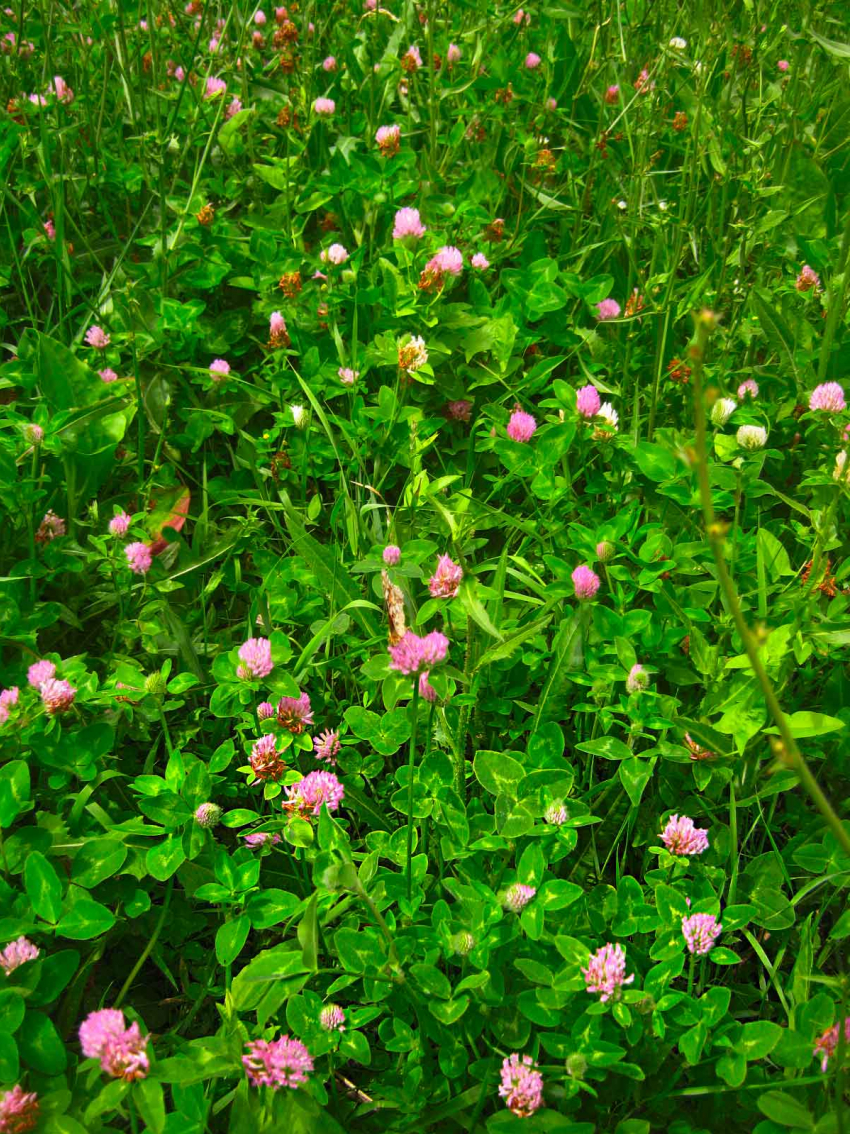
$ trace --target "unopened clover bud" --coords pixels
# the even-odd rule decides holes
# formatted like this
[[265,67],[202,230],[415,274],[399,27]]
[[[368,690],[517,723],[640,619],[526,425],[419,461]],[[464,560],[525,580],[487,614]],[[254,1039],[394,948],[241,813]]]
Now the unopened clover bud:
[[604,540],[597,543],[596,552],[598,560],[603,563],[608,563],[616,556],[616,548],[615,544],[608,540]]
[[565,1065],[567,1073],[571,1078],[578,1079],[583,1079],[588,1065],[586,1057],[580,1053],[574,1053],[566,1059]]
[[23,431],[24,437],[27,443],[34,446],[40,445],[44,437],[44,431],[42,427],[33,423],[25,425]]
[[221,818],[222,812],[222,808],[211,802],[206,802],[199,805],[194,814],[195,820],[200,827],[209,829],[217,826]]
[[307,409],[299,404],[290,406],[290,410],[294,423],[297,428],[302,430],[306,428],[309,422],[309,415]]
[[165,693],[167,684],[165,678],[161,672],[157,671],[147,676],[144,684],[145,692],[155,696],[161,696]]
[[714,404],[711,410],[711,421],[716,426],[724,426],[737,408],[735,401],[729,398],[719,398]]
[[453,951],[460,956],[467,956],[475,946],[475,940],[472,934],[467,931],[460,931],[452,936],[450,943]]

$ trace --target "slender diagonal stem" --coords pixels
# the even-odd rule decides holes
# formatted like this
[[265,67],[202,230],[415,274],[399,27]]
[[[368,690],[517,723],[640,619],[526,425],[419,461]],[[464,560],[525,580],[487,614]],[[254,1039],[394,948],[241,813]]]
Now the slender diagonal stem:
[[414,781],[419,699],[419,682],[418,675],[414,675],[413,684],[413,696],[411,705],[412,719],[412,725],[409,752],[408,771],[409,775],[407,817],[407,847],[406,862],[407,896],[409,902],[412,897],[412,869]]
[[114,1003],[115,1009],[120,1006],[131,987],[143,965],[153,950],[159,938],[169,911],[174,884],[174,876],[169,879],[160,914],[151,937],[128,975]]

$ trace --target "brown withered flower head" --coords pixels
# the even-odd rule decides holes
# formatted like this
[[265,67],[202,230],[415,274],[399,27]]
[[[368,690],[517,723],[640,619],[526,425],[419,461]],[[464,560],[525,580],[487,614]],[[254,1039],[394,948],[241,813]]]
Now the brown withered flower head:
[[206,203],[195,216],[200,225],[207,227],[211,225],[215,216],[215,209],[211,204]]
[[302,291],[302,282],[300,272],[295,271],[283,273],[279,280],[279,287],[285,296],[290,299],[294,299]]

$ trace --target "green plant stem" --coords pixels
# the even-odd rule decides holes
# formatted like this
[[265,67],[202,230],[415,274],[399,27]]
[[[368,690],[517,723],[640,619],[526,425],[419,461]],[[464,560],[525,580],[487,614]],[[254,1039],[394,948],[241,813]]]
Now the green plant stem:
[[162,704],[158,696],[156,699],[158,713],[163,730],[168,755],[170,760],[173,754],[173,747],[169,728]]
[[687,993],[689,997],[692,995],[694,982],[696,959],[696,954],[691,953],[689,959],[688,982],[687,989]]
[[407,842],[406,865],[407,898],[409,902],[412,898],[412,870],[414,781],[419,699],[419,684],[418,675],[414,675],[413,684],[413,696],[411,704],[412,720],[408,768],[409,776],[407,814]]
[[849,207],[845,225],[837,270],[833,276],[829,291],[829,303],[826,323],[818,363],[818,383],[824,382],[829,364],[834,336],[842,317],[847,289],[846,269],[850,252],[850,209]]
[[702,372],[705,350],[713,317],[705,313],[698,319],[696,337],[691,349],[696,438],[697,475],[707,538],[714,557],[718,581],[768,708],[776,724],[782,742],[774,747],[779,759],[795,772],[843,850],[850,855],[850,839],[835,811],[814,777],[795,740],[758,651],[758,646],[744,618],[736,588],[729,574],[724,557],[725,527],[716,520],[709,479],[706,434],[706,417],[703,397]]
[[153,932],[145,947],[127,977],[114,1002],[114,1007],[119,1008],[140,970],[154,948],[158,940],[168,914],[174,885],[173,875],[168,882],[162,907]]

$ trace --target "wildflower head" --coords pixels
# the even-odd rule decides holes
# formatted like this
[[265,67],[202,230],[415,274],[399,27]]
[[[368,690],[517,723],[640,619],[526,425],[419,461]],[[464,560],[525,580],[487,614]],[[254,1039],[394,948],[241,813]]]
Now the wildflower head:
[[270,317],[269,324],[269,345],[274,348],[287,347],[290,343],[290,341],[284,316],[280,311],[273,311]]
[[46,712],[50,716],[67,712],[73,704],[77,690],[66,680],[59,680],[51,678],[40,684],[39,689],[42,702]]
[[258,704],[256,711],[259,721],[270,719],[275,716],[275,707],[269,702],[264,701]]
[[480,271],[486,270],[490,266],[490,262],[484,254],[480,252],[477,252],[472,255],[470,263],[473,268]]
[[462,930],[452,936],[450,943],[453,952],[461,956],[467,956],[475,946],[476,942],[474,937],[470,932]]
[[401,549],[395,545],[387,545],[383,550],[382,557],[383,561],[386,566],[395,566],[400,562],[401,556]]
[[98,371],[98,375],[104,383],[109,384],[118,380],[118,374],[111,368],[107,367]]
[[331,117],[335,112],[335,103],[333,99],[327,98],[317,98],[313,104],[314,113],[319,117]]
[[222,815],[222,808],[211,802],[206,802],[199,805],[195,811],[194,816],[195,821],[200,827],[210,829],[218,825]]
[[309,423],[309,414],[307,409],[301,404],[294,404],[289,407],[295,427],[302,430],[306,428]]
[[334,1004],[324,1005],[320,1012],[319,1022],[321,1027],[328,1032],[332,1031],[341,1032],[345,1031],[345,1014],[343,1009],[338,1005]]
[[39,1117],[39,1109],[38,1095],[34,1092],[25,1092],[19,1083],[10,1090],[0,1095],[0,1131],[10,1134],[24,1134],[36,1127]]
[[329,262],[336,266],[342,265],[350,257],[344,246],[339,243],[332,243],[328,249],[321,252],[320,259],[324,262]]
[[729,398],[719,398],[712,407],[710,417],[713,424],[718,427],[724,426],[728,421],[737,408],[736,402]]
[[268,844],[275,845],[281,841],[280,835],[276,832],[249,832],[241,835],[246,845],[251,849],[258,849]]
[[322,67],[324,71],[329,73],[337,71],[337,62],[334,56],[331,55],[326,57],[322,62]]
[[35,535],[35,541],[40,544],[46,544],[58,537],[66,534],[66,528],[65,521],[51,509],[44,516]]
[[335,774],[325,771],[313,771],[296,783],[285,788],[288,799],[287,807],[303,816],[310,814],[318,816],[324,803],[330,811],[337,811],[344,797],[344,787]]
[[399,153],[401,132],[398,124],[380,126],[376,132],[375,140],[381,153],[384,157],[391,157]]
[[108,527],[110,534],[118,537],[125,535],[130,526],[131,520],[131,516],[122,510],[111,518]]
[[32,446],[40,445],[43,441],[44,437],[44,430],[40,425],[33,423],[28,423],[23,428],[23,433],[25,441]]
[[682,931],[689,952],[696,955],[703,955],[709,953],[722,931],[722,925],[712,914],[702,914],[698,913],[682,918]]
[[401,343],[398,349],[398,364],[400,369],[409,373],[414,373],[428,362],[428,352],[424,340],[421,336],[411,336],[408,340]]
[[837,414],[847,408],[843,389],[837,382],[828,382],[819,385],[813,390],[810,396],[809,405],[810,410],[821,410]]
[[449,641],[440,631],[433,631],[424,637],[420,637],[408,630],[397,644],[389,647],[390,661],[390,668],[405,675],[417,675],[424,670],[429,670],[435,665],[444,661],[448,653]]
[[499,1096],[505,1100],[506,1107],[515,1115],[522,1118],[530,1116],[542,1105],[543,1078],[531,1057],[527,1055],[521,1056],[516,1052],[503,1060],[501,1071],[501,1082],[499,1088]]
[[150,1037],[141,1035],[138,1022],[126,1027],[123,1012],[117,1009],[103,1009],[89,1014],[80,1027],[79,1036],[83,1053],[86,1057],[99,1059],[102,1070],[111,1076],[129,1082],[146,1077],[149,1069],[149,1060],[146,1050]]
[[472,402],[467,399],[459,399],[448,402],[445,411],[447,418],[457,421],[468,422],[471,418]]
[[598,320],[603,321],[618,318],[621,312],[620,305],[613,298],[608,298],[596,304]]
[[281,697],[278,702],[276,711],[278,723],[294,735],[302,733],[306,727],[313,724],[313,715],[309,695],[302,692],[298,698],[286,697]]
[[342,367],[338,369],[338,376],[343,384],[351,387],[356,381],[359,376],[359,371],[353,369],[349,367]]
[[401,60],[402,69],[406,72],[411,73],[415,73],[424,65],[417,45],[410,45]]
[[593,570],[586,566],[582,565],[573,570],[571,577],[574,585],[576,598],[584,601],[592,599],[598,591],[600,584],[600,579]]
[[430,684],[429,677],[429,671],[423,671],[419,676],[419,695],[427,702],[433,704],[437,699],[437,690]]
[[216,359],[209,365],[209,372],[214,381],[221,381],[230,374],[231,368],[229,363],[223,359]]
[[[823,1073],[827,1071],[830,1058],[836,1053],[839,1043],[839,1032],[840,1024],[837,1022],[827,1029],[816,1039],[813,1055],[821,1057],[821,1069]],[[845,1052],[850,1051],[850,1016],[846,1016],[844,1022]]]
[[708,848],[709,844],[706,830],[695,827],[693,821],[690,817],[674,814],[669,819],[660,837],[665,846],[671,853],[681,855],[696,855],[704,853]]
[[123,550],[128,564],[134,574],[144,575],[151,569],[153,558],[150,546],[140,541],[128,544]]
[[817,292],[821,291],[821,285],[820,276],[808,264],[804,265],[796,278],[795,287],[799,292],[806,292],[810,290]]
[[294,1088],[307,1081],[308,1075],[313,1069],[313,1061],[305,1044],[284,1034],[272,1042],[260,1039],[251,1041],[246,1045],[247,1051],[242,1060],[249,1083],[254,1086],[266,1086],[276,1090],[281,1087]]
[[56,671],[56,667],[53,662],[46,660],[40,660],[29,667],[27,673],[27,677],[29,685],[36,689],[40,689],[41,685],[55,676]]
[[676,36],[669,41],[669,46],[675,50],[684,51],[687,47],[687,43],[684,38]]
[[588,419],[594,417],[599,411],[601,403],[600,397],[597,390],[594,386],[589,384],[577,390],[576,396],[577,402],[577,410],[580,416]]
[[619,94],[620,90],[619,85],[611,85],[606,90],[604,96],[604,101],[609,104],[616,104],[619,100]]
[[529,442],[537,428],[537,424],[534,417],[517,407],[511,415],[507,428],[507,434],[510,439],[516,442]]
[[7,976],[24,964],[37,959],[40,954],[40,950],[24,936],[20,936],[5,947],[0,954],[0,966]]
[[782,74],[786,73],[789,69],[790,65],[789,61],[783,59],[777,62],[777,68]]
[[534,70],[540,66],[541,61],[541,57],[534,52],[529,52],[526,56],[524,62],[525,69]]
[[588,968],[581,970],[585,980],[587,992],[601,993],[600,1000],[603,1004],[612,999],[620,999],[622,986],[634,982],[634,973],[626,977],[626,956],[622,945],[608,943],[589,956]]
[[436,571],[429,581],[429,590],[432,597],[452,598],[457,596],[460,584],[463,577],[463,570],[459,565],[454,563],[448,554],[439,557]]
[[742,448],[749,450],[757,450],[765,447],[767,439],[767,431],[764,427],[752,425],[742,425],[738,430],[736,436],[737,444]]
[[109,345],[110,337],[101,327],[94,325],[88,329],[85,338],[86,343],[96,349],[104,349]]
[[407,238],[420,239],[427,230],[421,221],[418,209],[405,207],[398,210],[395,215],[392,235],[395,240],[402,240]]
[[596,554],[599,561],[603,563],[609,563],[615,556],[617,551],[615,544],[608,540],[603,540],[598,543],[596,547]]
[[262,781],[278,780],[285,770],[285,763],[276,748],[276,738],[273,733],[268,733],[254,742],[249,758],[249,763],[255,779]]
[[204,99],[211,99],[219,95],[223,95],[227,89],[227,85],[225,81],[216,77],[211,76],[207,78],[203,95]]
[[244,680],[257,679],[269,676],[274,666],[271,654],[271,642],[265,638],[250,638],[239,648],[238,655],[241,663],[237,669],[237,676]]
[[649,678],[643,666],[639,664],[635,664],[631,668],[627,677],[626,684],[627,691],[631,694],[638,694],[644,691],[648,686]]
[[556,826],[561,826],[568,820],[569,816],[567,808],[562,801],[555,801],[546,808],[544,815],[544,819],[546,823]]
[[446,59],[450,66],[459,61],[461,57],[461,50],[455,43],[450,43],[447,50]]
[[516,913],[520,913],[532,900],[537,892],[535,887],[517,882],[508,886],[503,895],[502,904],[506,910]]
[[341,748],[338,731],[333,730],[331,731],[324,731],[313,739],[314,748],[314,752],[316,759],[324,761],[331,765],[336,764],[336,757]]

